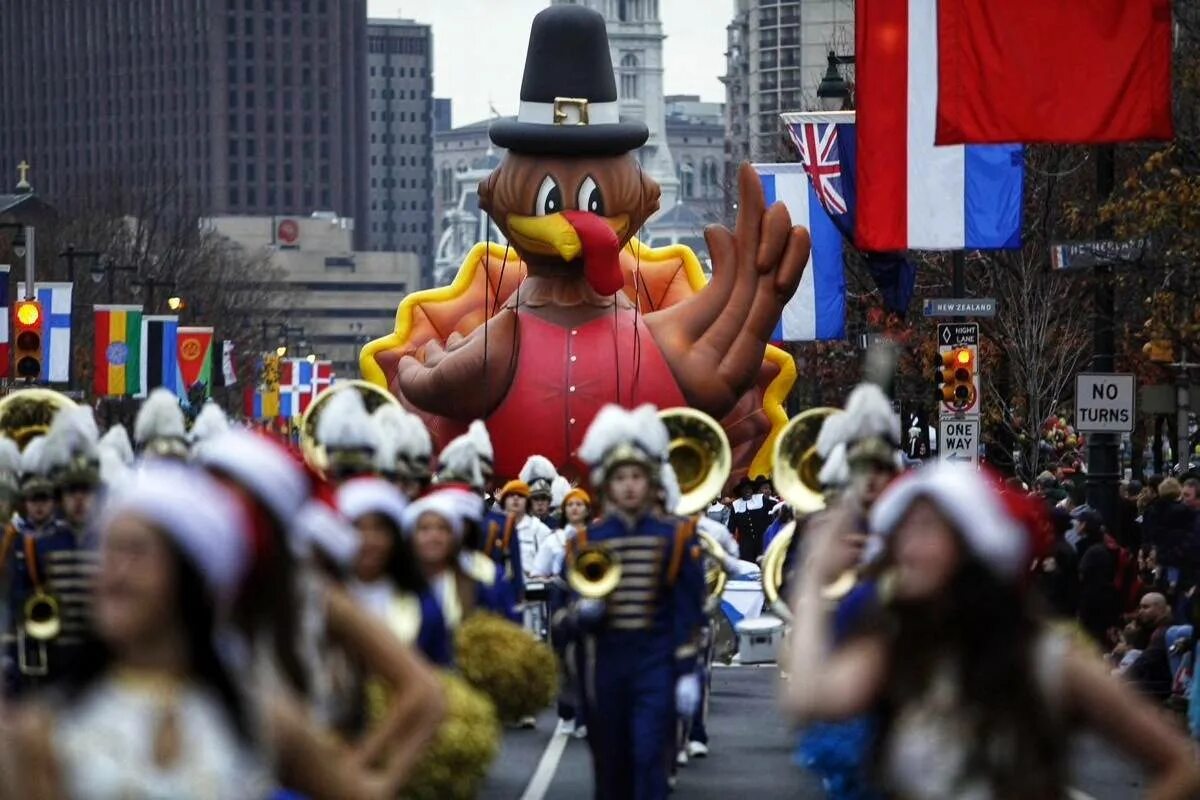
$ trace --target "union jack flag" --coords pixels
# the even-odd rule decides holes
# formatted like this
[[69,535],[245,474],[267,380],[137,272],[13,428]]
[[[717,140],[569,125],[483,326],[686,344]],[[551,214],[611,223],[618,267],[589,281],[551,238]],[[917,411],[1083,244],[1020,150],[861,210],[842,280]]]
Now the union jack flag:
[[848,206],[842,187],[843,173],[839,144],[838,124],[806,121],[799,124],[788,125],[788,132],[799,153],[806,172],[820,201],[830,215],[834,217],[848,213]]

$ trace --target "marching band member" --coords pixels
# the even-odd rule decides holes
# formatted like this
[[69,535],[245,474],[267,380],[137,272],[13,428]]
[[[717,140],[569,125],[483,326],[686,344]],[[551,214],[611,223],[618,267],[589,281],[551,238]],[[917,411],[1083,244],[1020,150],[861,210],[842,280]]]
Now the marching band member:
[[335,485],[354,477],[374,474],[376,470],[376,453],[380,446],[380,435],[367,411],[361,395],[358,391],[341,391],[333,395],[317,421],[316,441],[321,442],[325,449],[327,457],[326,472],[329,480]]
[[151,391],[136,414],[134,428],[134,441],[138,453],[145,457],[166,458],[184,460],[188,457],[188,449],[185,419],[177,397],[171,390],[160,387]]
[[[247,431],[233,430],[214,439],[199,455],[203,467],[242,499],[250,509],[253,558],[249,575],[237,596],[230,619],[238,636],[225,644],[240,673],[252,677],[265,694],[257,699],[271,715],[282,715],[289,724],[299,726],[305,741],[311,736],[327,743],[325,756],[289,763],[284,783],[312,797],[394,796],[411,771],[442,715],[442,696],[436,676],[386,629],[385,625],[361,608],[335,580],[320,579],[311,572],[311,554],[318,548],[335,567],[348,566],[347,549],[321,540],[329,526],[313,526],[303,517],[314,512],[314,481],[294,456],[277,443]],[[355,731],[330,731],[319,717],[330,719],[346,704],[340,688],[325,670],[328,647],[336,648],[389,685],[392,705],[384,721],[360,735],[353,752],[329,744],[328,735]],[[345,538],[357,547],[352,531]]]
[[805,563],[794,593],[795,621],[791,637],[791,671],[798,677],[785,686],[786,708],[800,719],[842,719],[873,710],[880,723],[874,749],[881,788],[912,800],[952,798],[1047,798],[1068,796],[1069,737],[1081,724],[1099,733],[1142,763],[1150,774],[1146,797],[1193,798],[1200,789],[1200,777],[1189,742],[1131,689],[1110,677],[1107,666],[1046,628],[1037,615],[1024,588],[1030,564],[1047,538],[1045,513],[1034,500],[1001,491],[999,485],[968,465],[938,464],[894,482],[878,499],[870,513],[870,529],[882,544],[876,556],[887,583],[838,643],[820,591],[826,579],[848,563],[845,537],[855,535],[857,508],[844,498],[811,525]]
[[428,489],[432,476],[431,469],[432,443],[428,430],[418,416],[408,412],[398,405],[389,403],[380,406],[371,415],[380,435],[380,444],[376,456],[377,466],[381,475],[395,484],[410,501],[418,498]]
[[[528,514],[540,521],[550,530],[558,528],[560,524],[552,508],[554,482],[560,477],[552,463],[544,456],[532,455],[527,460],[517,477],[529,487],[529,503]],[[525,563],[532,563],[531,558]]]
[[110,495],[97,526],[102,544],[96,596],[96,636],[75,661],[61,696],[50,705],[42,699],[19,708],[5,726],[0,769],[12,797],[93,799],[128,798],[262,798],[272,785],[266,755],[253,716],[214,648],[216,626],[249,562],[245,515],[237,500],[203,475],[185,467],[162,463],[147,466],[132,482]]
[[431,663],[441,666],[450,666],[452,656],[446,625],[439,606],[421,572],[410,544],[403,534],[405,499],[393,485],[381,479],[360,478],[344,483],[337,493],[337,508],[352,522],[360,537],[360,545],[351,592],[369,610],[385,621],[392,632],[400,641],[417,647]]
[[600,411],[587,432],[578,455],[592,470],[592,482],[604,503],[605,515],[569,541],[567,571],[594,547],[611,556],[620,576],[615,588],[604,598],[582,596],[573,590],[570,607],[559,615],[560,631],[576,639],[597,796],[600,800],[665,798],[668,793],[668,767],[673,751],[677,715],[691,717],[700,701],[700,685],[696,674],[697,638],[703,612],[704,577],[692,524],[653,513],[661,466],[667,454],[668,436],[653,406],[645,405],[631,412],[609,404]]
[[36,605],[40,621],[48,623],[53,611],[49,603],[56,603],[47,573],[50,553],[74,548],[73,536],[56,519],[55,485],[48,474],[45,436],[30,439],[20,456],[21,510],[6,531],[0,556],[7,573],[9,630],[5,634],[5,696],[16,696],[58,677],[63,665],[57,663],[55,641],[58,635],[53,625],[31,626],[32,619],[27,606],[35,596],[47,600]]
[[[522,480],[513,480],[505,484],[498,497],[498,502],[506,516],[504,532],[506,538],[510,536],[516,539],[520,550],[520,563],[527,566],[518,579],[521,585],[521,596],[525,597],[523,616],[525,628],[536,636],[542,639],[545,620],[543,604],[544,592],[536,594],[531,593],[531,587],[542,585],[540,581],[536,581],[534,569],[535,555],[552,533],[541,520],[529,513],[531,488]],[[549,487],[548,481],[544,486],[548,493]]]

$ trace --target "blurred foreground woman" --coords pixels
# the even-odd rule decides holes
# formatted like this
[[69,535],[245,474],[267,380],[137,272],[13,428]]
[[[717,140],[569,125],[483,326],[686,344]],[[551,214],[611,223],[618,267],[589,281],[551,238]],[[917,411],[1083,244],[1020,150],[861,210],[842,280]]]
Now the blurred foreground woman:
[[795,592],[790,679],[784,691],[785,706],[801,721],[836,720],[870,712],[880,721],[875,746],[875,784],[890,794],[910,800],[1045,800],[1068,797],[1067,759],[1070,734],[1083,727],[1095,730],[1145,766],[1150,776],[1148,798],[1190,798],[1200,791],[1200,777],[1185,739],[1128,688],[1111,679],[1104,664],[1049,630],[1035,613],[1023,587],[1045,526],[1039,509],[1020,496],[1002,494],[973,468],[938,464],[894,482],[871,510],[871,532],[881,543],[878,583],[856,589],[872,599],[856,630],[835,646],[821,588],[848,566],[846,538],[855,529],[848,509],[838,506],[810,524],[808,550]]
[[246,518],[237,500],[199,472],[163,462],[147,467],[111,497],[100,518],[101,562],[95,593],[96,640],[86,645],[62,691],[7,714],[0,750],[0,780],[5,797],[94,799],[121,798],[253,798],[265,796],[273,782],[242,699],[216,654],[212,640],[219,609],[227,606],[250,561]]

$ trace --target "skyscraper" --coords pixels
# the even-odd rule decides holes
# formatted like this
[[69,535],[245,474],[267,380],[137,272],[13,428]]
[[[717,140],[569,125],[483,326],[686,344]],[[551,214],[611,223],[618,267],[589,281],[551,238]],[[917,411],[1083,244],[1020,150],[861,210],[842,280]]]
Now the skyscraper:
[[432,40],[430,26],[400,19],[371,19],[368,25],[367,52],[369,163],[368,194],[370,211],[358,222],[365,230],[368,249],[417,253],[427,279],[432,276],[435,227],[433,217],[433,158]]
[[[112,185],[166,191],[184,212],[202,214],[307,214],[319,209],[362,220],[366,218],[366,79],[366,0],[129,0],[102,2],[0,0],[0,28],[7,33],[0,57],[0,171],[9,175],[22,158],[33,164],[39,193],[54,202],[104,194]],[[365,241],[361,225],[355,240]]]

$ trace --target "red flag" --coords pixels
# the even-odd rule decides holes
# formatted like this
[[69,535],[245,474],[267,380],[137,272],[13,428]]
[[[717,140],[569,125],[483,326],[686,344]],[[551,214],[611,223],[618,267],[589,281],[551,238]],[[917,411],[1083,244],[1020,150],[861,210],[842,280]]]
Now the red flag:
[[1171,0],[1004,0],[1000,2],[942,2],[938,4],[938,40],[939,80],[937,144],[1025,142],[1095,143],[1172,138],[1171,73],[1172,41]]

